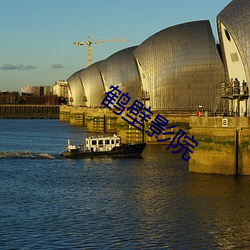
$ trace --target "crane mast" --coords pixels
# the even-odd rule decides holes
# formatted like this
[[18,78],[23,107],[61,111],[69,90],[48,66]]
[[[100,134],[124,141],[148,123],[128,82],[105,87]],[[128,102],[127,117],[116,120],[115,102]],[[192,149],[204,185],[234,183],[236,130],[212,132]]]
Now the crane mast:
[[73,44],[73,45],[77,45],[81,46],[83,45],[87,45],[88,53],[88,65],[89,67],[92,63],[92,53],[91,48],[92,44],[99,44],[109,42],[125,42],[130,40],[126,38],[113,40],[103,40],[95,41],[91,41],[89,34],[88,36],[88,40],[84,42],[78,42],[74,41]]

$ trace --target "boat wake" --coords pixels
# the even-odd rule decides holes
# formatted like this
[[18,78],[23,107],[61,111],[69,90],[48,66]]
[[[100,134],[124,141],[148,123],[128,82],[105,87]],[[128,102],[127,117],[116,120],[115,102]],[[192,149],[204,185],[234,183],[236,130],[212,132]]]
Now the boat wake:
[[55,159],[55,157],[49,154],[41,153],[33,153],[28,151],[24,151],[22,152],[0,152],[0,158],[22,158],[39,159]]

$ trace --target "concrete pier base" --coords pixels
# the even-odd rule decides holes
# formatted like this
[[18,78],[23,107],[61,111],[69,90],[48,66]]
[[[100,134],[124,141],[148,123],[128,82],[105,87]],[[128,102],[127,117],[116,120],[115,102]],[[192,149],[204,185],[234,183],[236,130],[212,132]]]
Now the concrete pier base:
[[[154,137],[156,136],[149,137],[145,131],[149,130],[151,123],[156,117],[157,113],[153,114],[150,121],[146,124],[145,122],[145,126],[144,137],[141,131],[130,124],[127,121],[123,120],[121,115],[115,115],[112,110],[104,108],[90,108],[82,107],[64,106],[60,106],[60,121],[68,122],[73,126],[85,126],[89,133],[105,133],[110,134],[114,133],[121,136],[123,143],[141,142],[143,140],[148,143],[155,144],[168,144],[169,140],[157,142],[158,139],[164,140],[166,138],[171,137],[173,140],[174,135],[169,136],[160,134],[158,138]],[[180,115],[166,114],[160,114],[164,117],[169,120],[168,126],[177,125],[177,127],[171,130],[175,133],[181,128],[188,133],[189,129],[189,115],[185,114]]]
[[191,128],[189,132],[199,144],[194,150],[189,161],[189,172],[207,173],[231,175],[250,175],[250,118],[248,117],[190,117],[190,122],[189,124]]
[[[171,136],[161,134],[157,139],[154,135],[151,137],[137,129],[124,120],[119,115],[115,115],[112,110],[100,108],[72,107],[66,106],[60,106],[60,120],[69,122],[72,126],[86,126],[88,133],[104,133],[111,134],[115,133],[121,136],[123,143],[127,143],[144,141],[151,144],[168,144],[173,138],[180,128],[191,135],[194,135],[194,139],[200,144],[194,149],[189,162],[189,172],[207,173],[231,175],[250,175],[250,117],[198,117],[185,114],[160,114],[169,121],[168,126],[177,125],[177,127],[170,130],[174,132]],[[151,123],[157,115],[155,112],[152,116],[150,121],[145,126],[145,131],[149,129]],[[171,140],[163,141],[170,136]],[[162,142],[158,142],[159,138]]]
[[63,122],[70,122],[70,117],[71,107],[67,106],[60,106],[59,116],[59,120]]

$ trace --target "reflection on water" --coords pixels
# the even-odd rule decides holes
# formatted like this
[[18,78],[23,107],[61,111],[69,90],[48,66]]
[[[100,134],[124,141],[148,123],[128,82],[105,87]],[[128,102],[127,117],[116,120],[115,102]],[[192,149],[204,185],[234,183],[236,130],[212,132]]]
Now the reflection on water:
[[[165,146],[147,145],[142,159],[122,159],[102,158],[71,160],[58,157],[54,159],[4,157],[0,159],[0,195],[1,199],[0,208],[1,212],[0,219],[0,249],[145,249],[150,248],[157,249],[217,249],[250,248],[250,200],[249,196],[250,186],[250,178],[246,176],[237,178],[230,176],[207,175],[188,173],[188,164],[182,160],[181,155],[175,155],[167,151]],[[70,127],[57,121],[33,121],[30,126],[34,126],[33,132],[25,131],[28,121],[0,121],[1,130],[9,133],[1,133],[0,152],[5,152],[7,141],[11,153],[25,149],[31,152],[43,152],[49,155],[59,155],[64,148],[68,137],[77,140],[84,137],[84,129]],[[17,127],[25,129],[20,135],[16,131]],[[29,140],[39,138],[39,143]],[[29,138],[25,140],[25,134],[29,134]],[[22,140],[22,146],[19,140],[19,135]]]
[[[189,198],[195,201],[193,205],[193,209],[196,208],[200,211],[198,215],[200,216],[202,221],[206,219],[209,224],[213,223],[213,228],[211,228],[211,232],[214,236],[214,241],[218,243],[218,246],[226,246],[232,248],[237,247],[241,248],[245,247],[250,248],[250,207],[249,209],[250,202],[249,198],[250,186],[250,177],[236,177],[228,176],[208,175],[190,174],[189,177],[188,190],[187,188]],[[198,183],[194,189],[194,182]]]

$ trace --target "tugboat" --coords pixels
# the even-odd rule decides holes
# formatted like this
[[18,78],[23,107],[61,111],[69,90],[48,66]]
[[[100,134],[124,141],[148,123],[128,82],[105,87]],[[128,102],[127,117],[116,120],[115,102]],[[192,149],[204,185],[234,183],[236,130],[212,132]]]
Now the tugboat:
[[62,156],[66,158],[82,158],[103,157],[123,157],[127,156],[132,157],[137,157],[141,155],[146,145],[145,142],[126,144],[121,144],[121,138],[116,135],[111,136],[92,136],[85,139],[85,145],[71,145],[70,140],[68,140],[68,145],[65,152],[62,152]]

